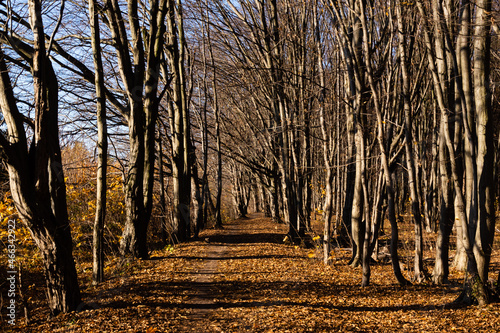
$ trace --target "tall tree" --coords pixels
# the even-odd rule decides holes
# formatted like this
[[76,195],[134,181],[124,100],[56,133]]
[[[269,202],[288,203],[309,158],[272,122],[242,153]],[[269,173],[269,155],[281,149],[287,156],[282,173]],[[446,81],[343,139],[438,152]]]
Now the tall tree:
[[474,50],[474,70],[473,74],[477,148],[477,211],[478,215],[477,222],[470,223],[475,232],[475,240],[474,253],[478,266],[479,275],[483,284],[488,280],[489,265],[493,244],[493,240],[495,229],[495,194],[496,190],[494,134],[490,84],[491,24],[492,20],[491,16],[492,0],[487,0],[476,1],[476,8],[473,46]]
[[100,43],[99,14],[96,8],[96,0],[89,0],[89,19],[91,31],[91,40],[93,53],[95,73],[95,87],[97,103],[96,102],[97,125],[98,130],[97,147],[98,160],[97,171],[97,186],[96,211],[93,236],[93,273],[92,278],[94,283],[98,283],[104,281],[104,267],[103,234],[106,212],[106,198],[107,188],[106,184],[107,176],[107,133],[106,110],[106,99],[104,85],[104,74]]
[[[72,240],[67,211],[66,194],[59,141],[58,114],[58,81],[45,44],[46,39],[42,17],[43,9],[41,0],[29,0],[29,21],[33,40],[28,44],[17,38],[13,31],[1,31],[0,36],[3,44],[10,45],[13,51],[17,52],[31,71],[33,80],[34,120],[28,119],[18,109],[15,92],[10,80],[7,62],[11,57],[6,56],[3,46],[0,52],[0,107],[7,126],[7,133],[0,136],[0,144],[3,149],[5,162],[8,169],[12,196],[17,210],[39,250],[43,260],[47,287],[47,299],[49,307],[54,314],[76,310],[81,301],[77,275],[72,253]],[[26,124],[33,132],[33,137],[28,139]],[[5,21],[3,27],[10,27]]]
[[398,50],[401,66],[401,71],[403,84],[402,87],[404,118],[405,143],[405,149],[408,178],[408,184],[410,188],[411,210],[411,214],[415,229],[415,249],[414,272],[414,279],[420,283],[425,279],[423,268],[423,231],[420,210],[420,200],[418,194],[416,163],[412,146],[414,146],[413,129],[413,113],[411,101],[409,65],[407,55],[407,45],[414,43],[414,31],[409,31],[409,38],[407,35],[406,27],[414,27],[414,24],[408,20],[404,23],[401,5],[398,5],[396,9],[398,25]]
[[[488,267],[483,260],[488,257],[487,252],[479,253],[490,247],[492,239],[489,234],[491,225],[485,217],[481,228],[480,212],[476,215],[471,214],[475,209],[471,208],[468,215],[465,201],[466,193],[471,189],[467,187],[463,188],[456,156],[456,148],[450,134],[450,126],[449,111],[446,107],[444,82],[439,77],[443,71],[436,64],[441,64],[440,58],[433,52],[429,30],[424,27],[424,35],[428,53],[428,64],[432,74],[437,104],[441,112],[441,120],[443,128],[444,140],[450,159],[452,182],[455,193],[455,208],[459,225],[462,230],[460,239],[468,260],[467,270],[468,274],[466,288],[461,298],[465,302],[476,301],[481,305],[488,302],[488,297],[485,286]],[[472,158],[471,170],[466,170],[466,177],[473,177],[476,181],[477,187],[473,191],[478,191],[477,202],[478,211],[483,204],[486,217],[492,211],[487,208],[490,204],[487,199],[491,193],[491,188],[484,183],[479,184],[479,169],[484,170],[486,179],[493,182],[493,163],[483,169],[484,156],[488,160],[493,144],[493,135],[488,133],[488,128],[491,124],[488,118],[491,108],[487,106],[491,103],[487,93],[486,72],[485,61],[489,56],[489,31],[491,27],[489,18],[491,2],[487,1],[476,4],[476,26],[473,37],[474,53],[474,89],[475,107],[481,106],[480,110],[476,110],[476,131],[481,130],[483,134],[477,133],[477,138],[473,139],[468,117],[463,117],[464,136],[469,136],[468,142],[475,142],[475,146],[470,152],[478,151],[478,155]],[[437,36],[445,43],[449,51],[453,73],[459,80],[456,86],[460,97],[460,106],[462,110],[466,110],[467,104],[462,83],[458,74],[459,68],[456,54],[452,44],[452,35],[450,31],[441,19],[443,11],[442,1],[433,0],[432,5]],[[426,17],[424,5],[420,0],[417,4],[422,17]],[[484,200],[480,203],[480,194]]]
[[184,22],[182,1],[166,0],[166,36],[164,48],[168,62],[162,62],[162,69],[165,78],[171,78],[171,87],[169,91],[169,107],[172,137],[172,163],[174,214],[174,227],[178,241],[186,241],[190,234],[190,224],[191,180],[190,174],[191,170],[190,164],[192,159],[189,154],[194,154],[194,148],[191,143],[189,106],[185,66],[186,56],[185,52],[187,47],[184,32]]
[[[148,258],[147,233],[152,207],[152,200],[154,177],[155,143],[155,129],[159,103],[158,84],[160,76],[160,63],[165,36],[165,19],[167,12],[167,0],[155,0],[145,4],[146,12],[139,8],[139,0],[127,0],[126,12],[129,26],[123,16],[125,9],[118,0],[107,0],[106,5],[107,21],[114,42],[118,63],[118,67],[128,104],[123,115],[127,122],[129,131],[129,147],[128,167],[125,183],[125,190],[126,222],[120,242],[120,250],[123,256],[129,255],[140,258]],[[147,30],[140,25],[147,19]]]

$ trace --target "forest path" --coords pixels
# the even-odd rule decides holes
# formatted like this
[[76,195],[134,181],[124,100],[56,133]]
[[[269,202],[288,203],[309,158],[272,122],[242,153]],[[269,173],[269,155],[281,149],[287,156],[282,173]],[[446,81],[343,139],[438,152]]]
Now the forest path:
[[[192,279],[193,291],[185,301],[185,307],[193,309],[187,317],[187,321],[209,321],[211,312],[225,302],[227,296],[219,287],[219,281],[225,277],[226,273],[220,263],[224,261],[234,261],[240,258],[244,260],[249,258],[239,256],[240,247],[258,247],[263,243],[276,243],[283,239],[284,228],[276,227],[269,229],[269,219],[265,218],[263,213],[253,213],[245,217],[234,220],[224,225],[223,229],[214,229],[204,231],[201,236],[203,242],[199,250],[198,257],[193,266],[186,266],[178,273],[183,274],[189,273]],[[216,324],[213,328],[217,328]]]

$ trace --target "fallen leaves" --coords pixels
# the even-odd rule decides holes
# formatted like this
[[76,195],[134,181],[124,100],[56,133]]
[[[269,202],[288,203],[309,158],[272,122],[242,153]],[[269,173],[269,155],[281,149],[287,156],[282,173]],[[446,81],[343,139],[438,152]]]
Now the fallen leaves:
[[474,331],[495,332],[499,330],[500,306],[495,303],[483,308],[472,307],[446,310],[443,305],[454,300],[460,291],[460,281],[455,274],[450,286],[415,285],[403,288],[396,284],[390,265],[378,263],[372,267],[372,286],[365,288],[359,287],[361,272],[346,265],[351,253],[336,248],[334,266],[325,267],[314,251],[282,243],[286,228],[262,218],[235,221],[223,230],[205,230],[201,239],[209,238],[209,242],[199,241],[182,244],[166,251],[153,253],[152,260],[132,262],[129,267],[111,270],[109,280],[95,288],[88,282],[83,286],[85,302],[96,305],[82,312],[65,314],[50,318],[46,306],[39,301],[32,310],[33,320],[30,325],[15,328],[27,332],[228,332],[321,332],[344,331],[398,332]]

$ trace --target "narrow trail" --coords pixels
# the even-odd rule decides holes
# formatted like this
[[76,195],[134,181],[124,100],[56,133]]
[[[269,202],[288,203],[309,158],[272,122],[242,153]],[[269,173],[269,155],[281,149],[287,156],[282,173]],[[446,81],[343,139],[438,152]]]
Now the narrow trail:
[[262,230],[261,224],[265,214],[259,213],[253,213],[244,218],[237,219],[229,224],[224,225],[223,229],[206,231],[202,240],[203,244],[199,250],[200,259],[196,261],[194,267],[188,267],[193,283],[193,291],[189,297],[185,302],[185,306],[192,309],[191,313],[187,316],[187,320],[204,321],[209,320],[210,313],[225,301],[217,282],[225,276],[225,272],[221,269],[220,264],[222,260],[233,260],[238,257],[238,247],[244,244],[248,246],[259,246],[260,243],[269,242],[276,242],[281,236],[277,234],[273,234],[266,230]]
[[188,317],[188,319],[197,320],[202,320],[206,319],[208,313],[216,307],[217,294],[217,290],[214,282],[216,275],[220,274],[218,270],[219,258],[228,251],[228,246],[220,245],[212,244],[214,245],[206,245],[201,249],[208,259],[203,259],[195,265],[198,266],[194,269],[193,278],[193,286],[196,286],[191,297],[186,300],[185,303],[186,307],[190,307],[194,310]]

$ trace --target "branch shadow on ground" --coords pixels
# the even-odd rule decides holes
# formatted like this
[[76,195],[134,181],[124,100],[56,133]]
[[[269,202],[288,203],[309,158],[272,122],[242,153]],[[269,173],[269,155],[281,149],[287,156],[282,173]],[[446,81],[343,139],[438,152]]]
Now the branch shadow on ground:
[[276,244],[282,244],[284,235],[275,233],[238,233],[238,230],[231,230],[234,232],[233,234],[221,233],[213,235],[206,237],[209,243],[217,243],[230,245],[239,244],[261,244],[265,243]]
[[[372,291],[362,290],[357,286],[324,284],[320,282],[299,283],[290,281],[268,282],[251,282],[247,281],[231,282],[203,282],[184,281],[180,282],[154,282],[121,286],[119,291],[110,290],[101,294],[101,299],[94,299],[92,304],[101,304],[97,307],[104,308],[123,309],[133,307],[129,302],[122,300],[134,297],[141,296],[141,305],[156,309],[210,309],[251,308],[285,306],[308,308],[312,310],[321,308],[339,311],[358,312],[430,311],[441,309],[446,305],[403,304],[397,305],[378,305],[381,298],[388,297],[394,298],[396,295],[386,296],[395,292],[394,286],[379,286]],[[342,304],[344,299],[354,299],[358,297],[369,297],[373,305],[366,305]],[[201,292],[201,298],[211,299],[212,303],[200,302],[184,302],[179,300],[186,297],[190,298],[195,297],[200,298]],[[118,292],[121,296],[121,300],[112,299]],[[321,298],[327,298],[334,301],[326,302]],[[413,292],[422,292],[419,287]],[[158,301],[162,298],[166,301]]]

